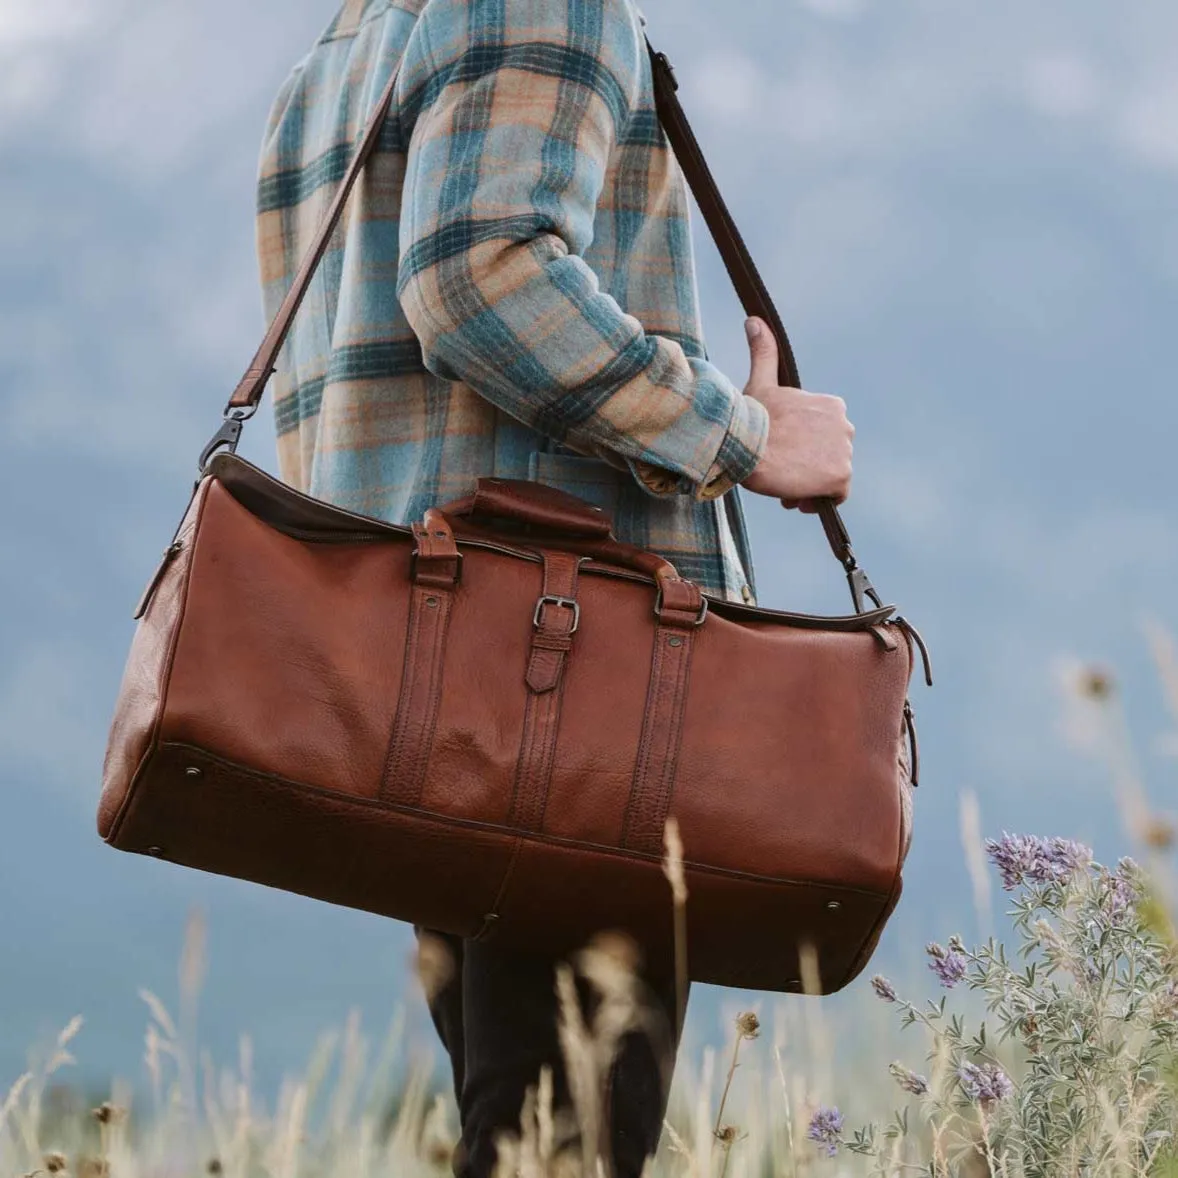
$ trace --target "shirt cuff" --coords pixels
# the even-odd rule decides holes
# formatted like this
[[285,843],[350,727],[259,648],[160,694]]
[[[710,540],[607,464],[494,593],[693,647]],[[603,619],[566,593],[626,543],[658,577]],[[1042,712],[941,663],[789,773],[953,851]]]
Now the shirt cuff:
[[718,498],[746,480],[756,467],[764,453],[769,433],[769,420],[767,411],[762,403],[742,393],[733,399],[733,411],[714,460],[700,483],[696,484],[686,477],[640,460],[629,461],[629,465],[638,482],[650,493],[658,496],[691,494],[695,499],[706,501]]

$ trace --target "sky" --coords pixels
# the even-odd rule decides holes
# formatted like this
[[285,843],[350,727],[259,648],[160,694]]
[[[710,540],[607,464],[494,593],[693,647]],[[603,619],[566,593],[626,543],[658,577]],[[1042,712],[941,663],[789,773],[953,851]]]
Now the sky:
[[[1178,8],[1162,0],[1112,6],[1100,0],[740,0],[644,0],[649,36],[675,62],[685,107],[792,336],[806,388],[843,395],[857,428],[855,489],[844,514],[876,586],[925,632],[939,673],[935,690],[913,688],[924,761],[904,900],[881,945],[879,963],[915,975],[925,940],[976,932],[958,834],[962,791],[976,794],[984,834],[1017,830],[1087,839],[1107,861],[1130,850],[1105,772],[1077,738],[1063,683],[1070,666],[1108,665],[1122,682],[1142,770],[1158,804],[1178,809],[1178,777],[1144,634],[1151,621],[1178,630],[1178,497],[1172,456],[1178,421],[1171,354],[1178,289]],[[208,920],[208,962],[200,1035],[222,1061],[248,1031],[264,1085],[307,1060],[319,1034],[357,1008],[374,1036],[405,1001],[416,1049],[432,1045],[407,977],[408,929],[377,918],[111,851],[98,840],[93,823],[106,736],[133,627],[130,611],[186,504],[197,457],[263,330],[253,248],[253,176],[272,95],[334,13],[321,0],[0,0],[0,780],[5,812],[0,828],[0,1090],[23,1069],[27,1052],[80,1012],[79,1077],[141,1076],[145,986],[173,1003],[185,920],[195,908]],[[762,501],[749,504],[763,605],[843,613],[845,588],[815,522]],[[741,311],[698,217],[699,276],[710,356],[740,385],[748,377]],[[692,1035],[718,1038],[724,1013],[766,997],[700,989],[693,996]],[[275,471],[270,402],[247,427],[240,453]]]

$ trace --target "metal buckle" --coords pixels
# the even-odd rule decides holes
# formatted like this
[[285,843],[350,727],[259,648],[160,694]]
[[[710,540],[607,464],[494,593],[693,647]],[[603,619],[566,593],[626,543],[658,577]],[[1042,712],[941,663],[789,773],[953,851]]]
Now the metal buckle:
[[658,51],[655,56],[665,71],[671,84],[673,91],[678,91],[679,87],[679,83],[673,66],[666,54],[664,52]]
[[575,599],[552,595],[542,595],[537,602],[533,619],[533,627],[538,629],[540,625],[541,613],[544,605],[549,604],[564,608],[571,609],[573,613],[573,625],[569,631],[569,635],[575,634],[579,628],[580,616],[580,605]]
[[[709,610],[709,605],[707,597],[701,595],[701,606],[696,619],[693,624],[696,627],[702,626],[707,618]],[[661,614],[663,603],[663,595],[661,586],[658,587],[654,609],[655,616],[661,618]]]
[[865,608],[865,598],[870,599],[877,608],[882,608],[883,604],[882,600],[872,585],[865,570],[857,564],[847,568],[847,576],[856,612],[860,614],[867,612]]
[[223,447],[230,453],[235,453],[241,435],[243,423],[251,418],[259,407],[255,406],[247,406],[228,408],[224,411],[224,421],[212,438],[202,451],[198,460],[198,473],[202,475],[209,460],[216,451]]

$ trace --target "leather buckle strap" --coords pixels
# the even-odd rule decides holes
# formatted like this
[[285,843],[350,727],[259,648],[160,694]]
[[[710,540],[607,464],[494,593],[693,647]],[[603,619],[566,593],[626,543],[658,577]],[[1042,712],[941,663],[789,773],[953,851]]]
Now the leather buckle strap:
[[701,627],[708,616],[708,601],[694,583],[681,579],[664,577],[659,579],[654,611],[661,624],[679,627]]
[[415,544],[410,559],[410,578],[416,584],[439,588],[452,589],[461,582],[463,555],[458,549],[449,523],[439,510],[431,508],[426,513],[424,523],[413,523],[412,528]]

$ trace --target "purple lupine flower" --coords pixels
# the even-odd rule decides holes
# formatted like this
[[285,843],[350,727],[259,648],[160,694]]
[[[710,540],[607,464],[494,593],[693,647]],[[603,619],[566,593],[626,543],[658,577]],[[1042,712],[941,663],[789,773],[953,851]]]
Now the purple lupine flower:
[[807,1138],[815,1143],[820,1148],[825,1150],[827,1156],[834,1157],[838,1150],[843,1126],[843,1116],[837,1107],[820,1107],[812,1116],[807,1133]]
[[903,1090],[913,1095],[925,1095],[929,1091],[928,1084],[926,1079],[897,1062],[893,1062],[889,1067],[889,1072]]
[[1004,833],[1000,840],[986,839],[985,849],[1002,876],[1004,890],[1010,891],[1022,883],[1033,865],[1036,854],[1035,840],[1027,836]]
[[1122,920],[1130,913],[1140,898],[1141,893],[1140,878],[1140,869],[1136,862],[1130,858],[1122,858],[1114,872],[1107,874],[1104,878],[1104,891],[1102,897],[1102,905],[1106,914],[1114,921]]
[[959,945],[951,943],[948,949],[936,943],[932,943],[927,946],[926,951],[930,958],[929,967],[936,975],[944,987],[952,988],[966,977],[967,959]]
[[881,975],[876,975],[871,978],[870,983],[874,992],[878,997],[887,1002],[894,1002],[898,999],[896,992],[889,980]]
[[1013,1093],[1014,1085],[1006,1074],[998,1065],[989,1063],[980,1065],[966,1062],[958,1071],[958,1077],[963,1090],[969,1098],[985,1107],[1005,1099]]
[[990,858],[1001,873],[1004,889],[1009,891],[1028,881],[1039,883],[1064,883],[1092,863],[1092,850],[1079,842],[1059,837],[1043,838],[1032,836],[1004,834],[1000,840],[987,840],[985,846]]
[[1059,837],[1041,840],[1040,852],[1031,875],[1038,882],[1066,882],[1079,872],[1087,869],[1093,860],[1092,850],[1080,842]]

